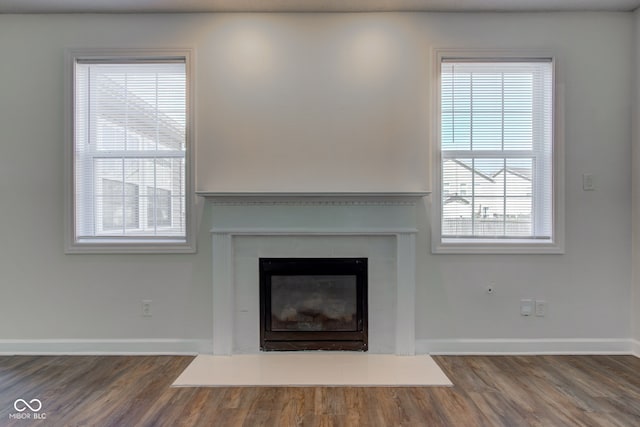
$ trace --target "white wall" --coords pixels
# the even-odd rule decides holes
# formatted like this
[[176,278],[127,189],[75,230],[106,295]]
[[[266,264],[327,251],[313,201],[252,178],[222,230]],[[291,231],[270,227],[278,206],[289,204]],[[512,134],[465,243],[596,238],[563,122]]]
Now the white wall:
[[412,21],[401,15],[388,16],[352,14],[322,15],[302,14],[298,15],[220,16],[207,30],[206,42],[198,45],[199,69],[208,77],[198,80],[198,94],[214,94],[213,98],[200,99],[207,104],[200,117],[196,186],[199,191],[221,191],[425,191],[428,175],[424,166],[428,162],[426,112],[424,103],[427,84],[425,69],[427,58]]
[[[416,190],[428,187],[428,149],[432,47],[549,48],[557,55],[559,78],[564,85],[566,138],[566,254],[538,256],[430,255],[428,204],[420,212],[417,330],[424,349],[438,350],[467,339],[548,340],[585,340],[600,350],[603,338],[621,342],[631,337],[631,153],[630,88],[632,79],[633,17],[632,13],[470,14],[391,14],[284,14],[80,15],[30,16],[0,15],[0,77],[3,83],[0,99],[0,286],[0,351],[23,346],[10,340],[89,339],[116,340],[126,351],[129,339],[156,340],[173,339],[166,348],[193,348],[211,336],[211,258],[208,207],[199,206],[199,252],[191,255],[63,255],[63,206],[63,51],[65,47],[195,47],[197,56],[197,187],[211,191],[262,190]],[[520,298],[542,298],[549,303],[545,318],[519,317]],[[582,192],[581,174],[593,172],[597,191]],[[141,299],[153,299],[153,318],[140,317]],[[345,162],[372,147],[352,173]],[[484,287],[495,282],[496,293],[486,296]],[[296,167],[284,162],[291,156],[303,162]]]

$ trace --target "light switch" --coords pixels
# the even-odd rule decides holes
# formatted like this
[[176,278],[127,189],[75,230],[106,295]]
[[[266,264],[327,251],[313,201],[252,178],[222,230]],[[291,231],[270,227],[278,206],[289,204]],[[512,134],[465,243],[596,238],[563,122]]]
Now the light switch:
[[584,175],[583,173],[583,190],[586,191],[591,191],[595,190],[595,187],[593,174],[589,173],[585,173]]
[[544,317],[546,314],[547,309],[547,305],[546,301],[542,300],[536,300],[535,303],[535,315],[539,317]]

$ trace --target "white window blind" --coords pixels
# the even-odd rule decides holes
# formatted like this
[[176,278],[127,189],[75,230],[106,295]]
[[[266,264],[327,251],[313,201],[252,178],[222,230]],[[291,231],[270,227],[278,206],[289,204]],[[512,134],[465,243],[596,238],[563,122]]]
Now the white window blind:
[[144,241],[185,241],[187,226],[185,155],[186,151],[186,65],[184,60],[77,60],[75,64],[74,133],[74,227],[76,242],[95,241],[139,242]]
[[551,60],[515,61],[452,60],[442,59],[440,74],[440,185],[440,228],[442,241],[505,240],[517,239],[551,241],[553,232],[553,68]]

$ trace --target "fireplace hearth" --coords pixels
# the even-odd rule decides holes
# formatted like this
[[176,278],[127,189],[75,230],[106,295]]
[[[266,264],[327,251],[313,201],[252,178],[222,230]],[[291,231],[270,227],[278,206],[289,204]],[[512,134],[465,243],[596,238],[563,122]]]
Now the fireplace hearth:
[[367,258],[259,258],[260,282],[260,349],[264,351],[323,350],[338,350],[367,351],[368,346],[367,327]]

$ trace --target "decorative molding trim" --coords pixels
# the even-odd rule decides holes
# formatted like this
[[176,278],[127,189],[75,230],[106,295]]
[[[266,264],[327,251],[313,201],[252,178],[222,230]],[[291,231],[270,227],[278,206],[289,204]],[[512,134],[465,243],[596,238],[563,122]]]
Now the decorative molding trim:
[[351,201],[337,200],[302,200],[298,199],[284,200],[271,200],[267,199],[263,200],[226,200],[212,199],[211,204],[218,206],[262,206],[266,205],[271,206],[354,206],[413,206],[417,203],[414,201],[398,201],[368,200]]
[[640,340],[632,340],[632,354],[639,358],[640,358]]
[[316,229],[280,228],[250,228],[246,227],[232,228],[216,228],[211,228],[210,232],[216,234],[244,235],[263,236],[320,236],[364,236],[387,235],[418,234],[417,228],[412,228],[408,227],[404,228],[320,228]]
[[427,353],[433,355],[488,355],[529,354],[533,355],[542,354],[556,354],[560,355],[583,354],[618,354],[625,355],[634,354],[638,356],[640,349],[636,340],[636,349],[633,350],[634,341],[630,339],[570,339],[437,339],[429,340],[421,339],[416,341],[416,354],[422,354]]
[[210,192],[200,191],[195,194],[208,199],[214,205],[240,206],[251,205],[281,205],[304,206],[412,206],[417,204],[419,200],[428,195],[428,192]]
[[201,353],[212,353],[212,341],[195,339],[36,339],[34,340],[0,340],[0,355],[193,355]]

